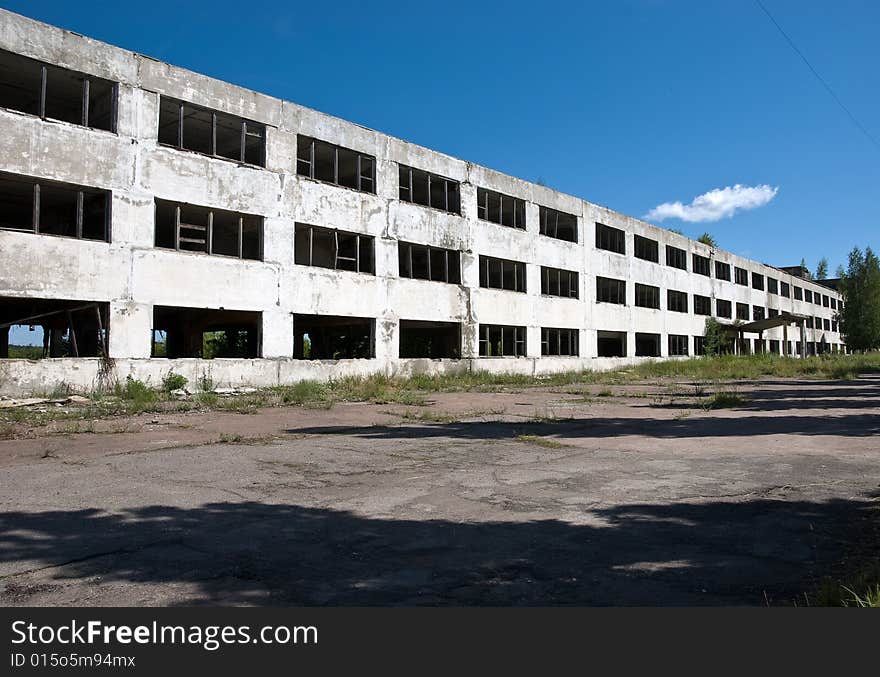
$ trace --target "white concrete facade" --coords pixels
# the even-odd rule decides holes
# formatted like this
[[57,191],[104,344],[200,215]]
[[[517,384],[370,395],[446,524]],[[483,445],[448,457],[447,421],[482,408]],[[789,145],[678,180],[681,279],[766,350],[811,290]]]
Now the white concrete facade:
[[[155,382],[172,369],[194,381],[208,373],[216,384],[267,385],[350,374],[398,374],[469,369],[537,374],[576,369],[603,369],[644,358],[636,356],[635,333],[660,334],[660,356],[668,356],[668,334],[688,336],[688,354],[694,354],[694,337],[703,336],[706,317],[694,314],[693,294],[711,297],[713,314],[718,299],[749,306],[756,306],[834,320],[835,309],[751,288],[753,272],[840,302],[836,291],[577,198],[436,152],[297,105],[235,86],[0,10],[0,49],[118,83],[116,132],[108,132],[0,108],[0,172],[108,190],[112,195],[110,242],[100,242],[0,229],[0,297],[83,300],[109,304],[109,353],[121,378],[129,374]],[[258,359],[167,359],[150,357],[154,305],[196,308],[223,308],[261,313],[261,347]],[[156,248],[153,200],[158,199],[263,216],[263,260],[247,260]],[[257,167],[158,144],[159,97],[165,96],[266,125],[265,167]],[[295,313],[375,318],[375,358],[312,361],[293,359]],[[294,264],[294,225],[299,222],[375,237],[375,275]],[[375,157],[375,195],[297,176],[297,135],[306,135]],[[98,358],[59,358],[36,361],[0,359],[0,390],[14,392],[48,388],[61,381],[86,389],[95,382],[100,362]],[[443,321],[461,324],[461,359],[400,359],[399,320]],[[461,257],[461,285],[400,277],[398,269],[398,240],[458,250]],[[401,201],[398,182],[399,163],[459,181],[461,215]],[[526,200],[526,229],[521,231],[477,218],[478,187]],[[478,357],[478,329],[482,324],[526,326],[525,357]],[[526,263],[526,293],[481,288],[478,262],[481,254]],[[541,296],[541,265],[579,273],[579,299]],[[577,244],[539,234],[540,206],[578,216]],[[575,328],[580,336],[578,357],[541,356],[541,328]],[[626,231],[626,253],[619,254],[595,248],[596,222]],[[626,280],[626,305],[596,302],[596,276]],[[626,357],[598,357],[598,331],[626,332]],[[660,310],[635,306],[635,282],[660,288]],[[748,287],[715,278],[715,260],[749,271]],[[644,261],[633,255],[635,234],[659,242],[659,263]],[[842,348],[841,335],[825,329],[807,329],[807,342]],[[668,244],[687,251],[687,272],[665,264],[664,247]],[[688,313],[667,311],[667,290],[687,292]],[[693,273],[693,253],[711,258],[711,277]],[[780,341],[783,329],[772,329],[763,338]],[[800,341],[797,329],[790,328],[789,341]]]

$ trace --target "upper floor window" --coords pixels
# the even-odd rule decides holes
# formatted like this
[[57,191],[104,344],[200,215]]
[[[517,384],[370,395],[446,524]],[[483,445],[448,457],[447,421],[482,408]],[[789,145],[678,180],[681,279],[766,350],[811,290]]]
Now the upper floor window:
[[660,309],[660,291],[659,287],[635,283],[635,305],[640,307]]
[[303,176],[364,192],[375,193],[375,157],[310,137],[299,135],[297,139],[297,174]]
[[686,257],[686,251],[682,249],[669,245],[665,245],[666,257],[666,265],[683,270],[687,270]]
[[375,274],[374,259],[374,238],[371,236],[301,223],[295,223],[294,260],[296,264],[371,274]]
[[693,264],[693,271],[694,273],[706,276],[711,276],[710,258],[696,254],[692,254]]
[[716,299],[716,316],[723,318],[731,318],[732,314],[732,303],[729,301],[720,299]]
[[524,200],[481,188],[477,188],[477,214],[480,219],[506,226],[524,230],[526,227],[525,204]]
[[625,254],[625,231],[605,225],[600,223],[596,223],[596,248],[610,251],[622,254]]
[[403,165],[399,165],[399,196],[400,200],[434,208],[460,215],[460,196],[459,185],[456,181],[418,169]]
[[813,293],[812,291],[808,289],[804,289],[804,300],[809,303],[813,303]]
[[262,240],[263,218],[224,210],[178,203],[155,199],[155,246],[163,248],[258,260],[262,260]]
[[399,265],[399,276],[403,277],[460,284],[460,252],[452,250],[398,241]]
[[825,307],[829,307],[830,303],[830,297],[826,295],[822,295],[822,305]]
[[748,271],[745,269],[739,267],[735,267],[734,273],[735,277],[735,284],[744,286],[748,286]]
[[731,268],[729,264],[718,261],[715,261],[715,277],[720,280],[731,281]]
[[0,229],[20,231],[82,239],[109,241],[110,193],[107,191],[16,175],[0,173],[0,201],[4,207],[0,211]]
[[567,298],[579,298],[579,276],[577,272],[541,266],[541,295],[557,296]]
[[540,233],[544,235],[558,239],[574,242],[578,242],[577,229],[577,216],[541,206],[539,210],[540,222]]
[[752,306],[753,316],[753,321],[759,321],[765,319],[765,308],[761,306]]
[[500,289],[526,293],[525,263],[485,256],[480,256],[479,260],[480,270],[480,286],[484,288]]
[[596,298],[597,302],[605,302],[623,305],[626,305],[626,284],[624,280],[611,279],[596,276]]
[[265,125],[228,114],[197,106],[193,104],[162,96],[160,102],[158,143],[179,149],[193,151],[216,157],[259,166],[265,166]]
[[693,295],[694,311],[695,314],[708,316],[711,315],[711,298],[704,296],[695,294]]
[[830,304],[831,308],[836,310],[837,308],[837,302],[835,298],[831,296],[830,300]]
[[667,290],[667,309],[671,311],[679,312],[688,313],[688,296],[686,292],[679,291],[669,289],[671,290]]
[[780,295],[789,299],[790,295],[790,287],[789,283],[785,282],[780,282]]
[[52,119],[104,130],[115,132],[117,113],[117,84],[111,81],[44,63],[6,51],[0,50],[0,107],[35,115],[45,119]]
[[752,272],[752,288],[758,290],[764,290],[764,276],[760,274]]
[[659,245],[657,241],[649,238],[643,237],[639,235],[634,235],[634,256],[638,258],[657,263],[659,260]]
[[793,287],[794,299],[797,300],[803,300],[803,290],[801,287],[795,286]]
[[736,318],[740,320],[749,321],[749,305],[745,303],[736,302]]
[[776,278],[767,277],[767,289],[768,293],[773,294],[778,294],[778,282]]

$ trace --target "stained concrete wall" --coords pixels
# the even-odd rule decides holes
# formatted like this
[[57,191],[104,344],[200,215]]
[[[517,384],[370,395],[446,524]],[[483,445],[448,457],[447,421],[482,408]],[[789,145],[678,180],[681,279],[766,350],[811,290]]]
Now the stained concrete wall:
[[[0,10],[0,48],[120,83],[116,134],[0,109],[0,153],[3,171],[105,189],[113,192],[110,244],[0,230],[0,296],[71,299],[109,302],[110,352],[122,377],[130,374],[157,382],[170,369],[195,378],[207,369],[217,383],[271,384],[349,374],[479,369],[535,374],[572,369],[601,369],[633,360],[636,332],[659,333],[664,357],[669,334],[701,337],[706,318],[693,314],[693,294],[787,311],[831,318],[835,311],[713,278],[690,273],[693,252],[839,299],[834,291],[572,196],[493,171],[312,110],[182,69]],[[166,360],[149,358],[153,305],[235,309],[261,312],[263,360]],[[248,261],[160,249],[154,246],[154,198],[264,216],[264,261]],[[165,95],[266,124],[267,132],[265,169],[158,145],[159,95]],[[293,360],[293,313],[376,317],[376,359],[313,363]],[[375,276],[294,265],[294,225],[297,221],[374,236]],[[368,194],[296,176],[296,135],[303,134],[376,156],[377,194]],[[61,381],[88,388],[95,381],[97,363],[86,359],[0,362],[0,390],[46,389]],[[400,319],[462,322],[462,360],[398,360],[398,328]],[[397,240],[434,245],[461,251],[462,284],[454,285],[398,277]],[[398,200],[398,163],[430,171],[460,182],[461,216]],[[527,326],[527,358],[478,358],[477,330],[481,323]],[[527,228],[522,231],[477,219],[476,196],[478,186],[526,200]],[[478,263],[481,254],[527,263],[527,293],[480,289]],[[579,329],[581,355],[577,358],[540,357],[541,327]],[[539,235],[539,205],[574,214],[579,222],[577,244]],[[541,297],[541,265],[579,272],[580,299]],[[597,330],[627,332],[627,360],[597,358]],[[596,276],[627,280],[627,305],[596,303]],[[596,222],[626,231],[626,255],[595,249]],[[635,281],[661,288],[661,310],[635,307]],[[634,234],[659,241],[659,264],[633,257]],[[665,266],[664,245],[668,243],[688,252],[688,272]],[[667,312],[666,290],[687,291],[691,313]],[[840,345],[839,334],[809,329],[807,340]],[[782,339],[780,329],[767,332],[764,339]]]

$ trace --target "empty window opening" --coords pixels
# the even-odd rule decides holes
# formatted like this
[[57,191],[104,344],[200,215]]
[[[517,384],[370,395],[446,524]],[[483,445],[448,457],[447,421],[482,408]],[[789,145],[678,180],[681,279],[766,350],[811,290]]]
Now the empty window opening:
[[736,305],[736,320],[748,321],[750,316],[749,305],[745,303],[739,303],[739,301]]
[[771,339],[769,342],[769,352],[775,354],[780,354],[780,341]]
[[658,357],[662,354],[660,348],[661,342],[661,338],[660,334],[644,333],[635,333],[635,356],[645,356]]
[[790,287],[789,283],[784,282],[780,282],[780,295],[789,299],[791,295],[790,292]]
[[364,192],[375,193],[375,157],[310,137],[299,135],[297,139],[297,174],[303,176]]
[[776,317],[779,315],[779,311],[777,309],[771,308],[767,308],[768,318],[771,318]]
[[478,329],[479,335],[479,356],[484,357],[520,357],[526,355],[526,328],[522,326],[511,326],[480,324]]
[[460,323],[405,320],[400,320],[399,343],[399,357],[404,358],[459,359],[461,354],[461,330]]
[[27,298],[0,297],[0,358],[35,359],[69,357],[95,357],[107,355],[109,304],[82,300],[58,300]]
[[539,209],[540,225],[540,234],[554,238],[572,242],[578,242],[577,227],[577,216],[546,207],[541,206]]
[[688,295],[684,292],[673,290],[667,290],[667,309],[675,312],[688,313]]
[[498,224],[524,230],[526,227],[525,204],[524,200],[481,188],[477,188],[477,218]]
[[830,297],[826,295],[822,295],[822,304],[825,308],[830,306]]
[[460,195],[458,182],[438,175],[403,165],[399,165],[399,200],[431,207],[456,214],[460,214]]
[[830,306],[831,308],[836,310],[837,308],[837,301],[834,297],[830,297]]
[[627,337],[625,332],[604,331],[600,330],[597,333],[597,353],[598,357],[625,357],[627,354]]
[[484,288],[500,289],[526,293],[525,263],[485,256],[479,256],[480,272],[480,286]]
[[579,276],[577,272],[541,266],[541,294],[566,298],[579,298]]
[[233,310],[159,306],[153,306],[152,356],[172,358],[259,358],[261,353],[262,316],[261,312]]
[[43,63],[5,51],[0,50],[0,106],[25,113],[97,129],[115,131],[117,91],[116,83],[92,76]]
[[710,297],[694,294],[693,296],[694,314],[706,316],[711,315],[711,301]]
[[0,173],[0,203],[3,207],[0,217],[0,228],[49,235],[107,241],[109,226],[109,192],[100,190],[20,176]]
[[688,356],[688,349],[689,340],[687,335],[676,335],[670,334],[668,337],[668,354],[671,356]]
[[734,271],[735,277],[735,283],[744,286],[748,286],[748,271],[745,269],[736,266]]
[[799,287],[795,286],[793,287],[794,299],[802,302],[803,298],[803,289]]
[[206,207],[177,203],[155,199],[155,246],[162,248],[255,260],[262,260],[262,243],[263,221],[262,217]]
[[655,240],[638,235],[634,235],[634,256],[641,259],[657,263],[659,260],[659,243]]
[[715,303],[716,305],[716,316],[722,318],[732,318],[732,303],[729,301],[721,299],[716,299]]
[[705,337],[701,336],[694,336],[694,355],[706,355],[706,344]]
[[693,273],[710,277],[711,274],[710,258],[696,254],[692,254],[693,264]]
[[731,267],[729,264],[718,261],[715,261],[715,277],[720,280],[731,281]]
[[541,328],[541,352],[542,356],[579,356],[579,330],[570,328]]
[[764,290],[764,276],[760,274],[752,272],[752,288],[758,290]]
[[369,359],[375,357],[375,319],[369,318],[322,315],[295,314],[293,318],[294,326],[294,359],[326,360],[355,359]]
[[669,245],[665,245],[666,259],[666,265],[683,270],[687,270],[686,255],[686,251],[682,249]]
[[625,231],[605,225],[597,222],[596,224],[596,248],[623,254],[625,254]]
[[162,96],[160,100],[158,139],[160,144],[253,165],[265,166],[265,125],[221,112]]
[[295,264],[371,274],[375,274],[374,253],[374,237],[333,229],[324,228],[307,224],[295,223]]
[[765,308],[761,306],[753,306],[752,310],[753,312],[753,321],[757,321],[765,319]]
[[779,290],[778,289],[778,282],[776,278],[767,277],[767,290],[769,294],[778,295]]
[[603,302],[626,305],[626,285],[625,281],[601,277],[596,277],[596,298],[597,302]]
[[443,282],[457,284],[461,284],[460,269],[460,251],[450,250],[423,245],[398,241],[398,252],[399,276],[401,277]]
[[659,287],[652,286],[636,283],[635,286],[635,305],[640,307],[660,309],[660,291]]

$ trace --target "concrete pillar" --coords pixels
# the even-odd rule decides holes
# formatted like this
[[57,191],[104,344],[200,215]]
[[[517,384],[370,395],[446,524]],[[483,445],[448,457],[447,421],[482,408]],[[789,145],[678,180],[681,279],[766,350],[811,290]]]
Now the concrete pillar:
[[783,338],[782,351],[783,355],[787,355],[789,351],[788,350],[788,326],[786,323],[783,327]]
[[0,358],[8,358],[9,338],[10,330],[9,326],[4,328],[0,329]]
[[262,357],[270,358],[291,357],[293,353],[293,326],[291,313],[280,310],[262,312]]
[[805,322],[801,320],[800,325],[801,359],[806,357],[806,335]]
[[132,302],[110,302],[109,331],[109,353],[111,358],[149,358],[151,352],[152,306],[148,304],[140,304]]

